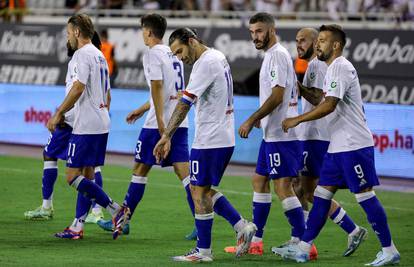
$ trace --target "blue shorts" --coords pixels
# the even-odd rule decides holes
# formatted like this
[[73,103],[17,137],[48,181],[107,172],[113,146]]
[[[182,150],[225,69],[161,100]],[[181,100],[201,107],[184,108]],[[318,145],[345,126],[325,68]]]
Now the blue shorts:
[[[142,163],[149,166],[156,165],[156,159],[153,154],[154,147],[160,139],[160,135],[158,129],[151,129],[143,128],[140,134],[136,145],[135,154],[135,162]],[[171,140],[171,149],[169,154],[166,159],[162,160],[160,165],[163,167],[170,166],[174,163],[179,162],[189,162],[188,139],[188,128],[178,128],[174,134]]]
[[191,149],[190,158],[190,181],[192,185],[201,186],[218,186],[234,151],[234,147],[222,147],[224,148],[201,149]]
[[42,153],[48,157],[53,159],[57,159],[66,160],[67,158],[67,151],[69,140],[71,136],[72,132],[72,127],[68,126],[70,125],[64,124],[66,125],[57,126],[54,132],[50,134],[48,141],[45,147],[44,148],[44,152]]
[[303,142],[303,161],[304,167],[301,172],[301,176],[312,177],[319,177],[320,175],[322,165],[324,157],[327,152],[329,144],[329,141],[313,140],[307,140]]
[[336,186],[340,188],[349,188],[352,193],[358,193],[367,188],[379,185],[379,181],[375,170],[374,153],[374,147],[367,147],[360,149],[346,152],[328,153],[325,155],[318,184],[322,186]]
[[299,172],[303,167],[302,157],[303,145],[301,141],[291,141],[269,142],[262,140],[259,152],[256,168],[256,173],[260,175],[268,177],[271,179],[276,179],[286,177],[297,177]]
[[100,166],[104,166],[106,148],[107,144],[108,137],[108,133],[103,134],[88,134],[82,135],[72,134],[69,140],[68,147],[66,166],[72,168],[93,167]]

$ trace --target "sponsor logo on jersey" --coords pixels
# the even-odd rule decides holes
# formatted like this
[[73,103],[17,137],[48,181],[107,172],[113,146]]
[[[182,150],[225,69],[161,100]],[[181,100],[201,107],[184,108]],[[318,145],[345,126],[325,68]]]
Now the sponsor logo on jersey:
[[333,83],[332,81],[330,87],[334,89],[335,88],[337,87],[337,82],[333,81]]
[[190,178],[190,181],[195,181],[196,183],[197,179],[195,175],[194,176],[193,174]]
[[273,69],[270,73],[270,74],[272,78],[273,81],[276,77],[276,73]]

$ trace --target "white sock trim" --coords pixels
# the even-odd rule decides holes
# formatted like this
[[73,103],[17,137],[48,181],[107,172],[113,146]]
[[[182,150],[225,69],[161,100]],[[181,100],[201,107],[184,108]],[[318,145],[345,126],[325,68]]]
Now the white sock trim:
[[81,175],[79,175],[79,176],[75,178],[75,179],[71,184],[71,186],[75,188],[76,189],[78,189],[78,187],[82,180],[86,178],[85,177]]
[[346,213],[346,211],[342,208],[340,208],[340,210],[336,217],[331,220],[336,224],[337,224],[342,220]]
[[216,192],[216,194],[214,194],[212,198],[212,202],[213,206],[214,206],[217,200],[223,196],[224,195],[220,192]]
[[355,194],[355,197],[358,203],[360,203],[371,198],[376,196],[375,192],[373,191],[374,190],[370,191],[362,193]]
[[44,169],[55,169],[59,168],[57,166],[57,161],[44,161]]
[[241,231],[244,228],[248,222],[241,217],[239,221],[233,226],[233,228],[237,233]]
[[214,218],[214,212],[206,214],[195,214],[195,219],[200,220],[209,220]]
[[314,196],[327,200],[331,200],[332,199],[334,194],[328,190],[324,188],[323,187],[318,185],[315,190],[314,192]]
[[182,183],[184,188],[188,186],[187,185],[191,184],[190,183],[190,176],[185,177],[182,181]]
[[143,184],[147,184],[148,179],[147,177],[132,175],[132,177],[131,182],[134,183]]
[[99,167],[95,167],[95,168],[94,172],[97,173],[97,172],[101,172],[101,168]]
[[293,197],[288,197],[283,200],[282,202],[282,206],[285,212],[286,211],[293,210],[293,209],[301,207],[301,204],[299,200],[296,196],[291,196]]
[[272,199],[272,194],[270,193],[261,193],[253,192],[253,202],[260,203],[271,203]]
[[199,253],[202,255],[209,256],[210,258],[212,253],[211,248],[198,248]]

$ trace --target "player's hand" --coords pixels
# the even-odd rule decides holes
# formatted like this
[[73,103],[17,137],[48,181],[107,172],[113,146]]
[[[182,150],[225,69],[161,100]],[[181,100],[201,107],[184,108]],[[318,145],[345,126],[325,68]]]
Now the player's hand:
[[248,119],[241,125],[238,131],[239,134],[241,138],[248,138],[248,136],[252,129],[255,124],[255,122],[252,122]]
[[132,124],[135,123],[136,120],[142,117],[145,113],[146,112],[139,109],[137,109],[132,111],[127,115],[126,120],[126,121],[128,124]]
[[58,112],[57,112],[52,116],[53,117],[49,119],[47,123],[47,127],[50,132],[54,132],[56,128],[57,125],[61,123],[64,119],[64,115]]
[[159,164],[161,160],[166,158],[168,155],[170,151],[171,147],[171,139],[167,136],[164,133],[161,137],[161,138],[155,146],[153,151],[153,155],[154,155],[158,164]]
[[299,119],[298,121],[297,117],[293,117],[295,118],[289,118],[285,119],[282,123],[282,128],[285,133],[289,132],[288,131],[288,129],[296,127],[299,123]]

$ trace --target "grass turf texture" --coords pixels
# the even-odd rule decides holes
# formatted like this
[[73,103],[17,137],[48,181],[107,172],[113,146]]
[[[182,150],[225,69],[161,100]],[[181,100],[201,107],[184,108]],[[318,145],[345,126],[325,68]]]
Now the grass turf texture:
[[[186,241],[183,236],[192,230],[193,223],[182,186],[176,177],[170,172],[154,170],[150,173],[145,195],[134,215],[131,225],[131,233],[114,241],[110,232],[105,232],[94,225],[86,224],[85,229],[85,236],[83,240],[63,240],[55,238],[53,234],[62,230],[71,223],[74,217],[76,198],[76,191],[67,185],[64,178],[64,164],[60,162],[58,179],[55,185],[54,198],[55,216],[53,220],[40,222],[24,220],[23,214],[26,210],[35,208],[41,204],[41,193],[42,161],[35,159],[0,156],[0,200],[1,206],[0,229],[0,266],[175,266],[187,264],[171,262],[171,256],[180,255],[187,252],[195,245],[194,241]],[[215,261],[209,266],[293,266],[297,263],[287,262],[270,253],[270,247],[281,244],[289,238],[290,230],[279,202],[274,195],[272,207],[265,233],[265,253],[263,257],[249,255],[236,259],[223,251],[224,246],[235,244],[235,235],[231,227],[223,218],[216,216],[213,226],[213,251]],[[380,247],[375,235],[365,219],[365,215],[351,194],[346,190],[342,190],[337,193],[336,197],[355,221],[369,230],[369,238],[351,257],[345,258],[341,256],[347,245],[347,235],[337,226],[329,220],[316,241],[319,252],[319,260],[306,265],[311,266],[360,266],[373,260]],[[414,220],[414,194],[387,192],[376,192],[385,207],[394,240],[402,256],[401,266],[414,266],[410,260],[414,257]],[[220,189],[245,218],[251,219],[251,201],[252,197],[250,179],[243,177],[223,177]],[[105,166],[102,170],[105,191],[119,203],[122,202],[130,180],[131,172],[128,168],[117,166]]]

